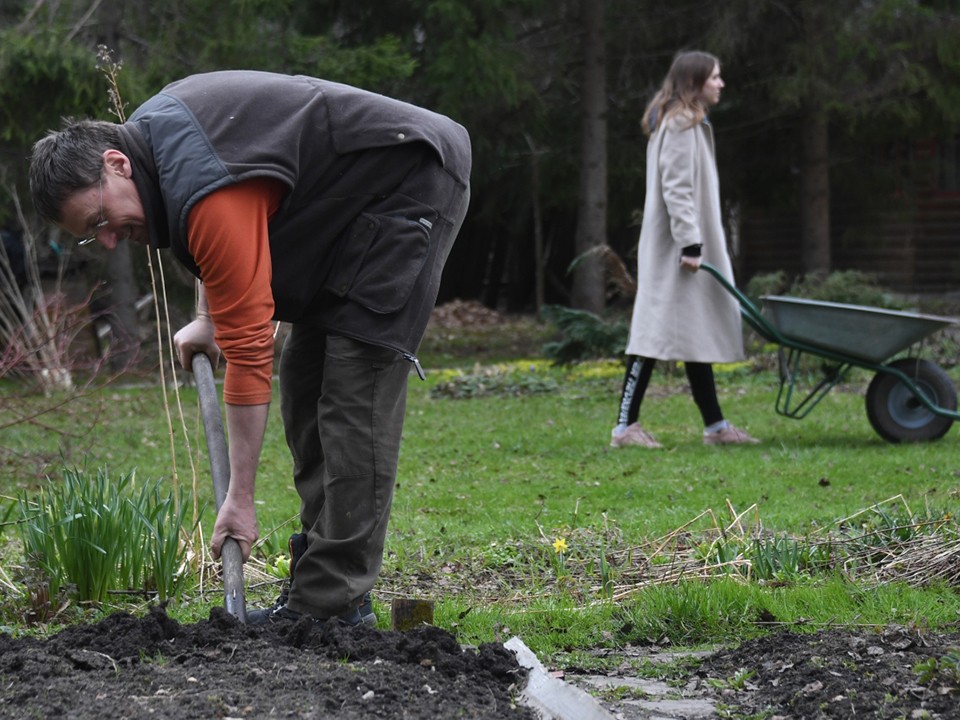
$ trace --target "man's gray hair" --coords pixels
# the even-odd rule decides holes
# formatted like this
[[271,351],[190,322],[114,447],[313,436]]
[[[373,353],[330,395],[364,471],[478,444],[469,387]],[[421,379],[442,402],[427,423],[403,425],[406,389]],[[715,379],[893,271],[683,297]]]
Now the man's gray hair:
[[50,132],[34,144],[30,159],[30,190],[36,212],[45,220],[59,222],[62,216],[63,206],[71,195],[92,186],[98,182],[103,171],[103,153],[109,149],[121,149],[117,125],[111,122],[65,118],[61,130]]

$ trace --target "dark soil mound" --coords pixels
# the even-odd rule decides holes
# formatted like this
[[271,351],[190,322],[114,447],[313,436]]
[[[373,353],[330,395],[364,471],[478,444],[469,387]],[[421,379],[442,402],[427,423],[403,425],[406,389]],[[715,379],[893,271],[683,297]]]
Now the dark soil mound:
[[[447,631],[427,626],[401,633],[329,623],[317,626],[305,620],[262,627],[245,626],[217,607],[206,621],[182,626],[157,608],[141,619],[120,612],[96,624],[73,626],[46,640],[0,635],[0,718],[269,718],[424,720],[438,718],[535,720],[535,712],[516,703],[527,678],[512,652],[495,643],[464,650]],[[737,716],[812,720],[832,718],[959,718],[957,676],[946,672],[923,679],[916,666],[960,647],[960,634],[926,634],[900,627],[875,632],[832,629],[810,634],[777,633],[707,655],[687,684]],[[651,715],[620,698],[608,704],[620,717],[645,718]]]
[[401,633],[330,623],[317,626],[306,620],[263,627],[244,626],[218,607],[206,621],[182,626],[158,608],[142,619],[121,612],[95,624],[70,627],[48,640],[0,638],[0,718],[42,717],[47,718],[244,718],[277,717],[324,719],[382,718],[393,719],[459,718],[532,720],[531,710],[516,706],[515,699],[526,677],[512,653],[496,643],[465,651],[448,632],[428,626]]
[[960,695],[949,675],[922,685],[915,666],[932,658],[942,658],[948,649],[960,647],[960,634],[944,635],[923,634],[902,628],[887,628],[881,632],[869,633],[830,629],[812,634],[780,633],[744,643],[734,650],[721,651],[707,658],[696,673],[724,689],[721,702],[736,707],[742,714],[803,719],[840,718],[960,718]]

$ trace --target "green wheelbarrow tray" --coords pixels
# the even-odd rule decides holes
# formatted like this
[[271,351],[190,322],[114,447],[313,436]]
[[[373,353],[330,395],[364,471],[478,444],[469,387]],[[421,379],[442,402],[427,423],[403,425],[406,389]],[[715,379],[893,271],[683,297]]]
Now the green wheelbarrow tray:
[[[743,319],[764,339],[780,347],[780,386],[775,407],[779,414],[794,419],[804,418],[834,386],[841,382],[853,366],[874,372],[866,394],[866,408],[869,421],[879,435],[889,442],[936,440],[944,436],[960,415],[957,411],[957,391],[950,377],[933,361],[901,355],[933,333],[958,322],[955,318],[780,296],[764,296],[762,310],[733,285],[713,266],[703,262],[700,268],[710,274],[738,301]],[[825,359],[822,379],[805,394],[797,389],[800,361],[805,354]]]

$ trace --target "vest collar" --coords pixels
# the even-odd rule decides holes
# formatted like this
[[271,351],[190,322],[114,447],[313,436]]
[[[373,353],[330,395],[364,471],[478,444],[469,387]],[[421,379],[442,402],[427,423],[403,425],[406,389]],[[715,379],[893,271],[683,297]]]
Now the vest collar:
[[160,190],[157,170],[150,150],[138,128],[130,123],[119,125],[119,130],[121,149],[131,161],[133,172],[133,180],[138,191],[143,208],[150,246],[155,250],[170,247],[170,236],[168,219]]

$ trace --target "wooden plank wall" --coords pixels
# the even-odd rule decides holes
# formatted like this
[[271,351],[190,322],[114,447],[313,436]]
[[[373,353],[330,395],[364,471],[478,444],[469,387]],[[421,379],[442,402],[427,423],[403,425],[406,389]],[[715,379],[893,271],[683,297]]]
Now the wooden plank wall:
[[[960,292],[960,194],[939,194],[923,199],[912,212],[892,210],[870,217],[843,216],[841,212],[833,211],[833,268],[837,270],[855,269],[877,275],[881,282],[892,289],[905,292]],[[743,218],[739,232],[739,254],[736,261],[740,283],[746,282],[752,275],[782,270],[792,277],[801,274],[800,233],[799,216],[751,214]]]

